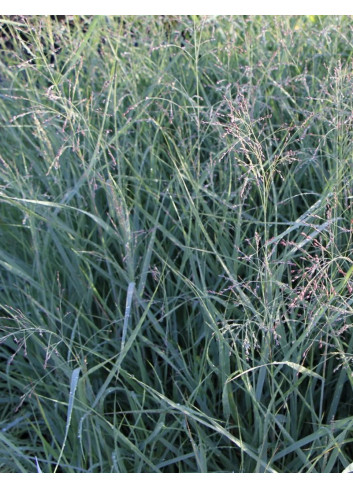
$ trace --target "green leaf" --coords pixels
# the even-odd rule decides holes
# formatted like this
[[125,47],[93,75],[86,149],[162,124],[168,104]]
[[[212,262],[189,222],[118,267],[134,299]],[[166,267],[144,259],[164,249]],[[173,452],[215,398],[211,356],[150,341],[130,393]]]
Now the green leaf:
[[343,473],[349,473],[353,472],[353,462],[349,464],[342,472]]
[[66,425],[65,434],[60,454],[55,468],[54,473],[56,472],[60,463],[65,447],[71,421],[72,414],[74,403],[74,399],[78,381],[79,380],[79,376],[81,369],[79,366],[78,368],[74,369],[71,376],[70,390],[69,395],[68,407]]

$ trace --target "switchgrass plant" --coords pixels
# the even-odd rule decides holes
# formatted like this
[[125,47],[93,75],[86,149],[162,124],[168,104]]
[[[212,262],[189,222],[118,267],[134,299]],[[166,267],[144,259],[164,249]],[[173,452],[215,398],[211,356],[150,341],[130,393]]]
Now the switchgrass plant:
[[353,461],[352,351],[353,275],[352,237],[353,225],[353,132],[352,19],[348,17],[3,17],[0,22],[0,202],[0,269],[1,339],[0,472],[96,472],[343,472]]

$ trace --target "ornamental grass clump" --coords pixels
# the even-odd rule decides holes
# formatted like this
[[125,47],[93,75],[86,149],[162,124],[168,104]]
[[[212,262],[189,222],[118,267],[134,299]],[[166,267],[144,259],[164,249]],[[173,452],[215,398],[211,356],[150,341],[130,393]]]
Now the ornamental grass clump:
[[0,472],[86,473],[103,472],[343,472],[353,461],[352,353],[353,273],[352,241],[353,223],[352,26],[350,17],[318,16],[277,17],[265,16],[35,17],[11,16],[0,19],[0,310],[1,401],[0,408]]

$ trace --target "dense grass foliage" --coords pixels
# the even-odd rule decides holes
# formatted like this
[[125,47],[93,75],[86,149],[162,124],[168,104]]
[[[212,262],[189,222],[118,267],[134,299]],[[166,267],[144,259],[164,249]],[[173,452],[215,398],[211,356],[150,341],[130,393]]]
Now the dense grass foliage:
[[85,17],[81,18],[11,17],[1,18],[0,45],[0,317],[1,339],[0,472],[342,472],[353,460],[352,352],[353,276],[352,236],[353,228],[353,37],[351,17]]

